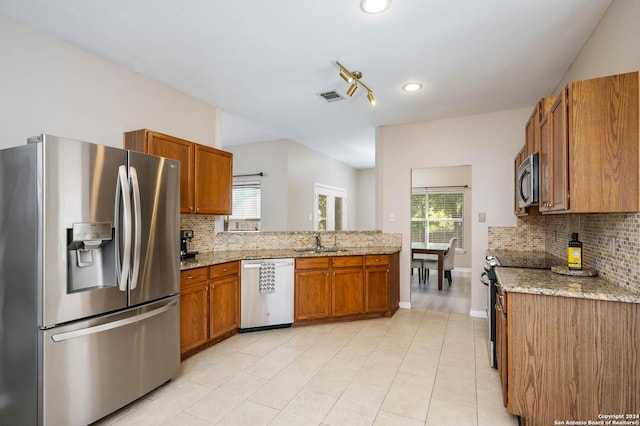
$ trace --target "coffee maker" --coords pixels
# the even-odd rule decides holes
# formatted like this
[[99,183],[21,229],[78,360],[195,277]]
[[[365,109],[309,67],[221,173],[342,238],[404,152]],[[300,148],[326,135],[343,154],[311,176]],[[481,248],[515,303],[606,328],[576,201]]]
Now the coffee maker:
[[193,238],[193,230],[180,230],[180,256],[182,260],[195,257],[199,253],[196,251],[189,251],[189,247],[190,243]]

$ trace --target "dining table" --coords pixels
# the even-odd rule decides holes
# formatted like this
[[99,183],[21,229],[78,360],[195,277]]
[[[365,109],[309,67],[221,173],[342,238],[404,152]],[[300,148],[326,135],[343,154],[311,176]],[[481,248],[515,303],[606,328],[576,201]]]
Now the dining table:
[[416,242],[412,242],[411,245],[412,259],[415,254],[430,254],[437,255],[438,263],[438,290],[442,290],[444,270],[443,272],[443,265],[444,255],[448,249],[449,246],[448,243],[438,243]]

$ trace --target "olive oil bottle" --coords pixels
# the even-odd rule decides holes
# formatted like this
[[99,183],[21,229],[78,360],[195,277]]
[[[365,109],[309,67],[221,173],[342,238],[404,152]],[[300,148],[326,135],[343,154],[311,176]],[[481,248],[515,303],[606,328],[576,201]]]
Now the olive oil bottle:
[[582,243],[578,239],[578,233],[572,233],[572,238],[568,244],[568,268],[571,270],[583,270],[582,261]]

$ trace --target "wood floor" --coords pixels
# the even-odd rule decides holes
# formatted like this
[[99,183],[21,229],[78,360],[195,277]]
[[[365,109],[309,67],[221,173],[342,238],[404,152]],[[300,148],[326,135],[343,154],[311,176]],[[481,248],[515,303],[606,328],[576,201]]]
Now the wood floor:
[[437,287],[437,275],[436,271],[431,271],[428,283],[418,283],[418,274],[416,269],[411,277],[411,307],[414,309],[446,312],[464,314],[469,314],[471,302],[471,273],[452,271],[452,285],[450,286],[445,278],[443,288],[440,292]]

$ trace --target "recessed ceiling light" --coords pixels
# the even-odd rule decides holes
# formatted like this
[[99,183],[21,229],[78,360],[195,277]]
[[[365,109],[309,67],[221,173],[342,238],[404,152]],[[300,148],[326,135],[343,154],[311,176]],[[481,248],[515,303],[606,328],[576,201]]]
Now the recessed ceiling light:
[[424,86],[420,83],[416,82],[409,82],[411,83],[406,83],[406,84],[402,86],[402,89],[407,92],[414,92],[419,90]]
[[366,13],[375,14],[380,13],[386,10],[390,7],[391,0],[361,0],[360,5],[361,9]]

